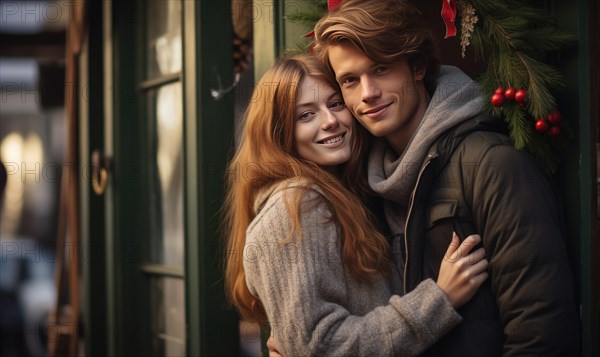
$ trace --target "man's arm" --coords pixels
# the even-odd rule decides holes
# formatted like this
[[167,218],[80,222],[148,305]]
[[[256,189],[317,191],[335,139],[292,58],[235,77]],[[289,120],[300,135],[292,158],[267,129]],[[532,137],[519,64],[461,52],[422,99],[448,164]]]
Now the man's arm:
[[509,145],[497,145],[483,153],[473,183],[472,206],[475,223],[482,236],[488,258],[492,291],[495,294],[505,334],[504,355],[577,355],[579,342],[579,324],[575,306],[572,276],[561,226],[562,219],[552,187],[531,157]]

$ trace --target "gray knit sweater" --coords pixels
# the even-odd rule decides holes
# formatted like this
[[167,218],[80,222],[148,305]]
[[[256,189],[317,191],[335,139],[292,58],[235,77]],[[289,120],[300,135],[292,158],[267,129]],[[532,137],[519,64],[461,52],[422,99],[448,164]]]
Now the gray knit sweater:
[[352,278],[341,259],[341,244],[336,227],[336,223],[327,219],[332,215],[319,189],[312,189],[304,195],[301,206],[302,237],[283,242],[289,237],[291,222],[285,203],[286,197],[296,189],[293,184],[279,184],[260,194],[255,205],[256,217],[248,228],[246,245],[244,251],[244,266],[247,284],[252,294],[261,300],[264,306],[280,350],[287,356],[408,356],[417,355],[460,322],[461,318],[452,307],[443,291],[431,280],[424,281],[415,290],[403,297],[395,295],[401,291],[401,281],[396,271],[390,279],[382,276],[372,283],[360,282]]

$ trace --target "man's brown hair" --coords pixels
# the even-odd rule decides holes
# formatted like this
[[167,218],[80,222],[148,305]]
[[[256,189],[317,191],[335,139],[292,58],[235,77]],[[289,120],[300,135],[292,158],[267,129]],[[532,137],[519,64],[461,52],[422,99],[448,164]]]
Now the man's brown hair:
[[424,81],[426,88],[432,93],[439,71],[439,62],[436,55],[436,50],[431,30],[427,27],[420,11],[413,5],[406,1],[396,0],[379,0],[375,1],[353,0],[346,0],[334,10],[323,17],[315,26],[315,43],[314,50],[325,63],[329,64],[328,47],[337,44],[351,44],[361,51],[375,62],[390,63],[406,60],[413,66],[420,68],[424,66],[426,70]]

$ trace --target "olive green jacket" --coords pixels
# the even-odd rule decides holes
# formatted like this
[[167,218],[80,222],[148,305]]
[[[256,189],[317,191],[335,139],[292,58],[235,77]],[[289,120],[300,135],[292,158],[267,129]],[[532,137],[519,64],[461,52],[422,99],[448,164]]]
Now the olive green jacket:
[[[558,202],[558,196],[552,185],[531,156],[514,148],[501,120],[481,115],[467,120],[443,134],[430,146],[425,158],[419,166],[416,182],[407,206],[392,200],[386,202],[386,216],[396,242],[397,260],[404,268],[404,292],[410,292],[424,279],[436,279],[453,230],[464,236],[473,233],[480,233],[489,263],[489,278],[470,302],[458,310],[465,320],[424,354],[434,356],[574,356],[578,354],[579,324],[574,298],[574,286],[566,249],[562,214]],[[382,196],[393,197],[393,183]],[[388,175],[395,170],[387,162]]]

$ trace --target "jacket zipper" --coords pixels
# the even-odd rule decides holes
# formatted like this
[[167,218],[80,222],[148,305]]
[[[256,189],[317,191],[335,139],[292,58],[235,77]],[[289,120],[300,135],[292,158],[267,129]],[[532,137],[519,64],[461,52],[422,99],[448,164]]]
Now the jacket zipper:
[[408,257],[408,226],[411,215],[412,210],[414,203],[414,197],[422,177],[423,173],[429,165],[433,159],[439,155],[436,153],[429,153],[427,160],[419,172],[415,186],[411,194],[409,201],[409,205],[404,230],[405,257],[404,262],[404,277],[403,282],[404,294],[408,293],[407,292],[407,279]]

